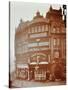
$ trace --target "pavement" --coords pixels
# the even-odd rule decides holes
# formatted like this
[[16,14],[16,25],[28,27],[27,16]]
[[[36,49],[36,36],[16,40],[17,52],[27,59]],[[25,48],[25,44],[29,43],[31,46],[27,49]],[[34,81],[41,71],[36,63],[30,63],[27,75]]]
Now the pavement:
[[63,85],[67,84],[64,82],[66,81],[60,81],[50,82],[52,81],[39,82],[32,80],[31,81],[25,80],[14,80],[12,84],[12,88],[15,87],[16,88],[20,88],[33,87],[37,87],[50,86]]

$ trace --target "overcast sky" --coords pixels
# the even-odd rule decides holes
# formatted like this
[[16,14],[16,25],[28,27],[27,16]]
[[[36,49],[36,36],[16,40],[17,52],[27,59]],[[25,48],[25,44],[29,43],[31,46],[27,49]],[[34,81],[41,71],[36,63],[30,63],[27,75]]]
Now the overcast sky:
[[[14,68],[15,63],[14,65],[15,55],[14,48],[14,44],[15,40],[14,42],[15,33],[15,29],[18,25],[20,21],[21,17],[23,21],[32,20],[35,15],[37,11],[40,11],[40,14],[44,16],[45,16],[47,11],[49,10],[50,4],[40,3],[33,3],[27,2],[29,3],[25,2],[27,3],[23,2],[11,2],[10,5],[10,64],[11,68],[10,66],[11,71],[13,71],[15,67]],[[55,9],[58,9],[63,6],[55,4],[51,6]]]

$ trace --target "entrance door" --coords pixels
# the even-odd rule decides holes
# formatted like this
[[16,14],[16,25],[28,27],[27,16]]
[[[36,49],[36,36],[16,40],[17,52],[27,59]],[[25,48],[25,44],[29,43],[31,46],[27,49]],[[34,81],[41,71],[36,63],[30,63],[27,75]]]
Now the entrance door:
[[34,70],[33,67],[30,71],[30,80],[34,80]]

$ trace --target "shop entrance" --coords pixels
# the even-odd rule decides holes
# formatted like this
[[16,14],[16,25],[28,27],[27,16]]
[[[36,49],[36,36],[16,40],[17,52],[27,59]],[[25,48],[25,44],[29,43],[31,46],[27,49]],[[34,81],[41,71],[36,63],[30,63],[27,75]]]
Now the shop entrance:
[[32,65],[30,66],[34,68],[31,68],[30,73],[30,80],[41,81],[45,81],[46,79],[46,65],[41,66],[43,65],[36,65],[34,66]]
[[31,56],[30,61],[30,66],[29,64],[30,68],[29,66],[30,70],[30,80],[42,81],[46,80],[46,73],[48,62],[48,55],[41,53],[35,53],[35,54]]

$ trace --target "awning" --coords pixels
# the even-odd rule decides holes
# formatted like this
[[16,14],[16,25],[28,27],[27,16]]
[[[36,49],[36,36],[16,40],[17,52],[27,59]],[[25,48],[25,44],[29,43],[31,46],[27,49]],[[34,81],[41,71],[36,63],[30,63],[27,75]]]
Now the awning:
[[[48,64],[48,62],[39,62],[38,64]],[[29,64],[34,65],[36,65],[38,63],[36,62],[32,62]]]
[[36,63],[38,62],[32,62],[29,64],[34,65],[38,64]]
[[17,67],[20,68],[28,68],[28,65],[26,64],[17,64]]
[[38,64],[48,64],[48,62],[41,62]]

